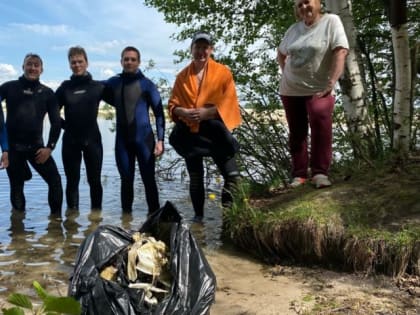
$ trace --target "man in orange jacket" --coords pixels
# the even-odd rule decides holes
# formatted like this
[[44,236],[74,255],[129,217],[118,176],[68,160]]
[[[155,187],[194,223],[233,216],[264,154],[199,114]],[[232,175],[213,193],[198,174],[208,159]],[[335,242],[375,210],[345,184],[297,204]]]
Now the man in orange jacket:
[[193,35],[191,46],[192,62],[178,74],[173,88],[168,108],[170,117],[176,124],[170,137],[170,143],[180,155],[185,158],[186,164],[190,179],[190,193],[195,214],[194,221],[202,222],[204,212],[204,179],[203,156],[211,156],[216,164],[224,179],[224,185],[222,193],[222,205],[227,208],[232,202],[232,190],[240,174],[235,159],[235,154],[238,150],[238,144],[230,132],[239,125],[241,121],[240,110],[235,85],[231,71],[225,66],[213,60],[211,56],[213,49],[213,42],[209,33],[199,32]]

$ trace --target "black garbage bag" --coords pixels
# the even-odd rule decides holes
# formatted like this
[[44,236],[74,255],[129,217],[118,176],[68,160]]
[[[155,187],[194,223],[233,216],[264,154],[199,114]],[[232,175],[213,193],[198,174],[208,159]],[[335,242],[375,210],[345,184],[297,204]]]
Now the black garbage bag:
[[[172,279],[170,291],[157,305],[151,306],[144,302],[144,296],[140,289],[129,288],[126,273],[126,256],[127,246],[133,242],[132,236],[135,231],[127,231],[119,227],[108,225],[101,226],[83,241],[78,251],[73,272],[70,278],[68,294],[81,302],[83,314],[105,315],[109,314],[134,315],[203,315],[208,314],[211,306],[215,300],[216,278],[202,251],[188,227],[175,207],[170,202],[166,202],[165,206],[155,213],[142,225],[139,232],[147,233],[168,245],[170,252],[169,266]],[[118,282],[111,281],[101,278],[100,273],[104,266],[114,265],[117,269]]]

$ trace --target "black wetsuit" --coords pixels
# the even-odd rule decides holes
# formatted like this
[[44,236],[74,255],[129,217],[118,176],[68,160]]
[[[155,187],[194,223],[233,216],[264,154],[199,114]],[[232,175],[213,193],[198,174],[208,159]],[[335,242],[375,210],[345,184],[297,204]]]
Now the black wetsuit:
[[190,179],[190,193],[191,199],[197,220],[203,217],[204,213],[205,193],[204,178],[205,174],[203,161],[203,157],[212,157],[220,172],[224,179],[224,184],[221,196],[222,202],[222,206],[228,208],[232,206],[233,198],[233,191],[239,179],[240,173],[235,159],[235,155],[239,149],[239,144],[220,119],[211,119],[200,122],[199,133],[191,133],[189,127],[181,121],[177,122],[169,138],[169,142],[179,154],[185,158],[186,165]]
[[137,159],[142,179],[145,189],[146,198],[149,213],[159,209],[159,199],[157,186],[155,178],[155,161],[154,150],[155,142],[153,130],[150,122],[149,109],[152,109],[156,120],[156,131],[158,140],[164,140],[165,124],[164,114],[160,95],[156,87],[153,82],[144,76],[139,69],[136,74],[123,73],[109,79],[106,83],[106,101],[116,108],[116,117],[117,121],[116,130],[116,143],[115,147],[116,161],[121,179],[121,199],[123,211],[128,212],[132,211],[132,206],[134,194],[133,186],[135,170],[135,160]]
[[0,147],[2,151],[3,152],[8,151],[8,146],[7,133],[6,124],[5,126],[3,111],[1,107],[1,97],[0,99]]
[[86,168],[87,179],[90,186],[91,209],[101,209],[103,192],[101,181],[101,171],[103,159],[103,149],[100,131],[97,123],[97,119],[99,104],[102,98],[104,87],[102,83],[93,80],[90,74],[80,76],[71,76],[71,79],[63,82],[56,92],[56,94],[60,107],[64,106],[65,121],[63,121],[63,126],[64,132],[62,146],[62,157],[64,169],[67,178],[66,191],[66,197],[68,208],[72,208],[77,209],[79,205],[79,191],[80,171],[82,155]]
[[47,113],[51,124],[48,139],[47,147],[53,150],[60,135],[60,121],[58,105],[53,91],[48,87],[42,84],[38,80],[31,81],[22,76],[17,80],[9,81],[0,86],[0,98],[6,100],[7,115],[7,119],[6,123],[7,127],[9,144],[9,167],[7,168],[10,184],[10,197],[13,208],[21,211],[25,211],[24,180],[28,178],[26,163],[27,160],[48,184],[48,200],[52,215],[61,215],[61,211],[63,194],[60,176],[54,159],[50,156],[45,163],[41,164],[36,163],[35,158],[37,150],[44,147],[43,136],[43,128],[44,118]]

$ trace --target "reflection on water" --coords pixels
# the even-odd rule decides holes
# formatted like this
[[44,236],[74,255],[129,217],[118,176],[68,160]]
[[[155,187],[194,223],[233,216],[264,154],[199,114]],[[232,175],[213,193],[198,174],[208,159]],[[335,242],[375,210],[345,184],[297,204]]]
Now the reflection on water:
[[[88,235],[100,225],[109,224],[119,226],[127,230],[134,230],[139,228],[146,219],[147,207],[145,203],[143,186],[138,175],[136,176],[134,205],[132,214],[123,214],[120,209],[119,184],[119,176],[115,165],[113,148],[114,134],[109,131],[110,121],[101,120],[100,125],[103,137],[104,153],[104,159],[102,177],[104,195],[102,211],[91,211],[88,186],[83,165],[80,186],[80,210],[65,210],[65,199],[63,205],[63,215],[61,220],[49,218],[49,209],[47,199],[47,186],[33,169],[33,179],[25,183],[25,192],[27,208],[26,213],[22,213],[10,210],[8,177],[5,171],[0,171],[0,296],[6,296],[12,292],[30,293],[32,288],[31,284],[34,279],[42,284],[48,280],[49,283],[66,284],[74,265],[75,255],[80,244],[84,239]],[[191,229],[200,244],[208,248],[216,248],[220,246],[221,219],[219,203],[219,195],[215,200],[207,200],[204,225],[193,225]],[[159,180],[159,185],[161,205],[168,199],[173,203],[186,219],[194,216],[189,198],[187,183],[177,179],[170,181]],[[65,186],[65,177],[61,162],[61,142],[53,154],[62,176],[63,186]],[[215,192],[220,190],[219,184],[214,184]]]

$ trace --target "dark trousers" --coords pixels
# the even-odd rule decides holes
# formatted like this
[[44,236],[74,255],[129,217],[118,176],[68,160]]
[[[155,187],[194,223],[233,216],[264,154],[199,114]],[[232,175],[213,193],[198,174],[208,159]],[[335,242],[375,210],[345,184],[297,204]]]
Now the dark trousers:
[[[186,164],[190,179],[190,194],[194,211],[196,216],[203,216],[204,212],[205,191],[204,184],[204,174],[203,157],[199,156],[186,159]],[[232,202],[232,193],[240,174],[234,157],[226,158],[212,156],[213,159],[224,179],[224,185],[222,191],[222,207],[229,207]]]
[[[292,177],[302,177],[306,178],[308,175],[308,165],[311,169],[311,175],[323,174],[327,176],[332,160],[332,116],[334,108],[335,97],[331,95],[321,98],[314,98],[311,96],[298,97],[292,96],[281,96],[289,128],[289,143],[292,162]],[[308,130],[310,126],[310,157],[308,151]]]
[[141,178],[144,185],[147,205],[148,205],[148,213],[152,213],[160,208],[159,197],[155,175],[155,157],[153,152],[154,148],[154,142],[153,133],[150,134],[145,141],[127,141],[122,135],[117,132],[115,149],[116,155],[116,162],[121,178],[121,198],[122,210],[125,212],[131,212],[133,203],[134,195],[135,161],[137,160],[139,166]]
[[101,209],[102,207],[103,190],[101,182],[101,173],[103,158],[103,150],[102,143],[98,141],[83,142],[77,141],[70,137],[64,134],[62,148],[62,157],[64,169],[67,181],[66,184],[66,198],[68,208],[75,209],[79,209],[79,187],[82,156],[85,164],[87,178],[90,189],[91,209]]
[[51,156],[44,164],[39,164],[35,162],[35,154],[37,150],[33,149],[22,151],[17,151],[10,147],[9,156],[9,166],[7,169],[10,185],[10,197],[13,208],[20,211],[25,211],[26,203],[24,193],[24,181],[28,179],[28,169],[26,163],[29,162],[32,166],[40,175],[48,185],[48,201],[52,215],[61,215],[62,202],[63,198],[63,193],[60,175],[54,160]]

